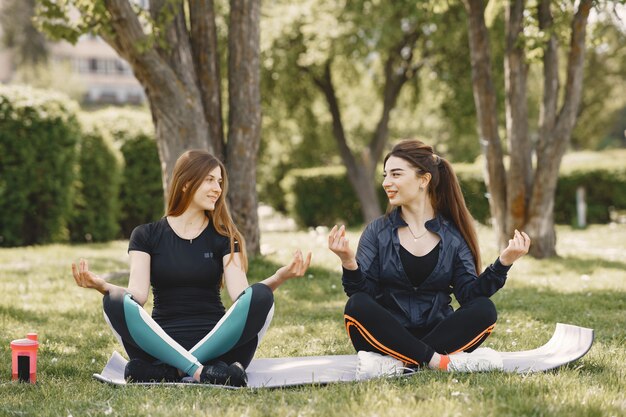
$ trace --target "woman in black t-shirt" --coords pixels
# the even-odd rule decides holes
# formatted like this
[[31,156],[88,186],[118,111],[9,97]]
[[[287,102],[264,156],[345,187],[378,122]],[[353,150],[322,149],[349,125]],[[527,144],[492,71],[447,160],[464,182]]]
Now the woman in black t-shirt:
[[[186,374],[199,382],[241,386],[246,384],[245,371],[273,315],[273,291],[290,278],[302,276],[310,264],[311,253],[305,258],[298,249],[291,263],[277,270],[275,274],[259,283],[249,286],[246,275],[247,261],[244,239],[232,221],[226,202],[228,183],[225,168],[221,162],[206,151],[192,150],[184,153],[177,161],[173,171],[166,216],[156,222],[139,226],[132,232],[129,245],[130,273],[128,288],[112,285],[88,270],[88,262],[82,258],[78,265],[72,264],[72,271],[77,284],[82,287],[96,289],[104,295],[103,305],[106,319],[123,345],[130,359],[126,367],[125,376],[134,381],[178,381]],[[220,298],[220,288],[223,282],[234,304],[226,313]],[[153,289],[154,307],[150,317],[142,307],[147,302],[150,285]]]

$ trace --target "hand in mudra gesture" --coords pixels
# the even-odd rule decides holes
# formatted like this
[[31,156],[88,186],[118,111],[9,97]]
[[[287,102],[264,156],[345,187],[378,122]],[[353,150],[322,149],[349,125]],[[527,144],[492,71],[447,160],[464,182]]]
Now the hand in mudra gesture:
[[312,255],[310,251],[305,260],[301,251],[302,250],[297,250],[294,254],[293,258],[290,264],[282,267],[277,270],[276,275],[280,278],[284,280],[303,276],[310,264]]
[[517,260],[526,254],[527,254],[531,243],[531,240],[528,235],[524,232],[519,232],[516,228],[513,238],[509,240],[509,244],[501,253],[499,258],[502,265],[507,266],[511,265]]
[[76,283],[79,287],[88,288],[92,288],[97,290],[101,292],[105,291],[106,281],[100,277],[89,270],[88,264],[87,260],[81,258],[78,265],[72,263],[72,273]]
[[331,230],[328,237],[328,248],[340,258],[343,266],[349,269],[356,269],[351,267],[356,263],[355,258],[355,254],[349,244],[349,240],[346,235],[345,225],[338,228],[336,224]]

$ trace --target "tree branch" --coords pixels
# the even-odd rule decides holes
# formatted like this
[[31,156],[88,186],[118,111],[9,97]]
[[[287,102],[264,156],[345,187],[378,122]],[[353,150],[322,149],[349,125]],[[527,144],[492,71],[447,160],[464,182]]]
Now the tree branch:
[[558,41],[553,28],[554,23],[550,7],[551,0],[540,0],[538,12],[539,29],[550,34],[544,51],[543,60],[543,73],[544,77],[543,96],[540,110],[539,121],[539,128],[538,153],[542,153],[548,144],[552,142],[552,134],[556,121],[557,103],[560,85],[558,71]]
[[[370,171],[374,171],[377,162],[381,158],[384,147],[388,137],[390,114],[396,104],[402,88],[406,82],[414,76],[419,66],[417,68],[411,64],[414,54],[415,44],[419,38],[419,34],[418,30],[413,30],[405,34],[401,42],[392,49],[385,64],[385,84],[383,90],[383,108],[381,116],[374,132],[368,148],[370,154],[364,156],[365,163],[369,168]],[[402,56],[404,52],[407,56]]]
[[214,0],[189,0],[191,42],[197,78],[203,104],[205,117],[209,124],[210,137],[217,157],[223,160],[225,144],[222,111],[222,99],[220,69],[220,56],[218,48],[217,32],[215,20]]
[[[114,30],[114,35],[103,34],[108,43],[115,49],[118,54],[128,61],[138,77],[143,77],[145,84],[153,86],[161,85],[165,90],[170,87],[169,79],[176,78],[176,74],[172,70],[153,48],[142,50],[139,46],[148,42],[148,38],[128,0],[105,0],[105,5],[111,16],[111,24]],[[175,94],[176,90],[164,92],[168,94]]]
[[593,2],[592,0],[582,0],[572,22],[572,32],[567,67],[567,77],[565,87],[565,95],[564,102],[556,122],[556,131],[560,134],[567,133],[568,137],[576,122],[577,109],[580,103],[583,82],[586,29],[590,10]]

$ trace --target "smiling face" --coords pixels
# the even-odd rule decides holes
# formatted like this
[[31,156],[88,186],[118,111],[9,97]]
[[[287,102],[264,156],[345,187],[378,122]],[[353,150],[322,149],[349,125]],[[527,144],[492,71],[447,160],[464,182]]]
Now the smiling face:
[[222,193],[222,178],[221,167],[218,166],[211,170],[200,184],[193,196],[191,203],[194,206],[199,209],[211,211],[215,209],[216,203]]
[[430,174],[426,174],[420,177],[417,173],[417,168],[413,167],[407,160],[398,157],[392,156],[386,160],[383,174],[384,180],[382,184],[390,203],[395,206],[409,205],[426,196],[425,192],[429,181]]

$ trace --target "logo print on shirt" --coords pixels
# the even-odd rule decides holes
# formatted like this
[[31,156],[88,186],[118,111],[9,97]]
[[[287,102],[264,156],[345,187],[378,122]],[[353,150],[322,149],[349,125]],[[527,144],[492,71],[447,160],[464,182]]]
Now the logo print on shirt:
[[211,252],[206,252],[205,254],[204,252],[204,257],[205,259],[209,258],[213,258],[213,253]]

